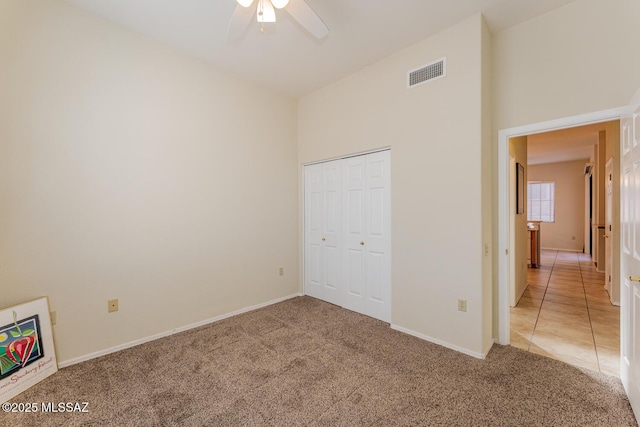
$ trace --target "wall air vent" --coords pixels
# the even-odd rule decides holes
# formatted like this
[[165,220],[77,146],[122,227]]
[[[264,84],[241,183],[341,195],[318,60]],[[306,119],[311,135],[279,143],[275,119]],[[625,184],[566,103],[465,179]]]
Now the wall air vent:
[[407,88],[412,88],[432,80],[442,78],[446,76],[446,57],[445,57],[408,72],[407,79]]

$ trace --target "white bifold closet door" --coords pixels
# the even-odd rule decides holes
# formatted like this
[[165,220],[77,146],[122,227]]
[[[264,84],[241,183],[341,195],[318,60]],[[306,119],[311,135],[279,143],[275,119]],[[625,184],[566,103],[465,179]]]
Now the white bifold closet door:
[[[388,150],[309,166],[305,167],[305,293],[343,307],[387,322],[391,321],[391,302],[390,175],[390,154]],[[334,181],[335,173],[340,178]]]
[[312,296],[337,305],[341,305],[340,291],[339,287],[342,239],[341,230],[342,225],[341,206],[341,160],[305,166],[305,294]]

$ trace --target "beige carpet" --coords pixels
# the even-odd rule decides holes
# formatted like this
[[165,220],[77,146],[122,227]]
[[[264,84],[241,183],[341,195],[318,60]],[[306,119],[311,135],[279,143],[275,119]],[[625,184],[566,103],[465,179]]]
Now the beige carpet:
[[511,347],[495,346],[485,360],[478,360],[390,329],[387,324],[308,297],[301,297],[200,328],[66,368],[16,398],[14,402],[63,402],[88,401],[88,414],[0,414],[0,426],[95,425],[140,426],[154,425],[183,426],[287,425],[368,426],[417,425],[436,426],[637,426],[619,379],[568,365]]

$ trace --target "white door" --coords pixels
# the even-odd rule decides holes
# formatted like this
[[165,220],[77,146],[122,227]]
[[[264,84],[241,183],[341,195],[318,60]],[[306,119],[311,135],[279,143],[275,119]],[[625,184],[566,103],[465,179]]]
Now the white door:
[[365,314],[365,279],[364,275],[365,253],[365,196],[365,158],[360,156],[344,159],[343,170],[343,181],[344,185],[343,194],[344,222],[343,228],[345,237],[344,241],[345,246],[343,259],[344,273],[344,307],[350,310]]
[[343,160],[343,208],[344,252],[343,261],[344,285],[344,307],[390,323],[391,308],[390,306],[391,292],[390,227],[390,151],[384,151],[363,156],[348,158]]
[[341,164],[339,160],[304,167],[305,168],[305,293],[309,295],[337,305],[341,304],[340,293],[341,235]]
[[613,157],[607,161],[605,169],[605,253],[605,288],[609,294],[611,300],[613,303],[612,280],[612,273],[613,255],[612,248],[614,243],[612,230],[613,184]]
[[627,114],[621,121],[621,149],[622,153],[621,190],[621,224],[622,228],[621,285],[621,379],[625,388],[637,419],[640,419],[640,90],[631,102]]

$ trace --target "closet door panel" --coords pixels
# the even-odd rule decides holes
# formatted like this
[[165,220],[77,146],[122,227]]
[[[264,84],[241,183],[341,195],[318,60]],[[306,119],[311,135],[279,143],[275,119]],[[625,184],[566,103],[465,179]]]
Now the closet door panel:
[[323,260],[321,242],[323,226],[323,203],[322,180],[322,169],[321,165],[313,165],[305,167],[305,277],[305,294],[322,299],[323,275]]
[[305,167],[305,293],[309,295],[387,322],[391,320],[390,202],[390,151],[384,151]]
[[340,305],[341,272],[340,272],[342,252],[341,220],[342,216],[341,179],[341,161],[333,161],[305,167],[305,294],[331,303]]
[[341,196],[341,160],[327,162],[322,164],[323,168],[324,220],[323,241],[321,238],[324,260],[324,300],[339,305],[341,304],[340,294],[340,289],[341,243],[342,239],[341,230],[342,205]]
[[322,278],[323,268],[322,249],[320,245],[323,225],[322,222],[323,197],[322,190],[322,166],[318,165],[314,165],[305,167],[305,208],[304,206],[305,218],[305,293],[317,298],[321,298],[324,279]]
[[385,302],[384,283],[384,267],[385,257],[383,253],[369,252],[367,255],[367,280],[368,298],[371,302],[380,304]]
[[[364,283],[363,270],[364,260],[363,251],[357,250],[347,250],[347,260],[349,268],[348,271],[347,284],[347,294],[354,308],[359,308],[361,304],[360,303],[364,298]],[[355,300],[355,304],[351,301],[351,300]],[[345,308],[349,308],[347,305]]]
[[345,288],[344,307],[351,310],[365,314],[366,282],[364,267],[366,255],[363,239],[365,238],[365,225],[364,220],[366,208],[365,203],[365,156],[343,159],[343,186],[344,226],[343,230],[345,250],[343,266],[347,282]]
[[370,154],[366,156],[365,195],[365,209],[364,224],[366,232],[365,239],[365,273],[366,291],[365,314],[384,321],[390,321],[390,177],[389,172],[390,160],[389,151]]

